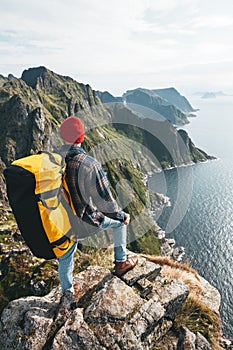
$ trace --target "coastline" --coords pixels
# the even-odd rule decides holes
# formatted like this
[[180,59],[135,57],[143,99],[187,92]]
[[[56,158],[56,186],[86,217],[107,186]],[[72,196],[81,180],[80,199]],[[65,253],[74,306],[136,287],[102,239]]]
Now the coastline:
[[[157,203],[150,203],[150,207],[148,211],[149,216],[154,222],[157,228],[155,234],[157,239],[159,239],[161,246],[161,256],[165,256],[173,259],[178,262],[182,262],[185,255],[185,248],[182,246],[176,246],[176,239],[166,238],[166,233],[157,223],[154,217],[156,212],[161,209],[165,206],[170,207],[171,205],[170,198],[163,194],[156,192]],[[199,164],[207,163],[212,160],[219,161],[220,158],[209,156],[209,158],[205,160],[200,160],[197,162],[192,162],[162,169],[158,169],[144,173],[142,181],[148,189],[148,178],[151,178],[155,174],[160,173],[163,171],[168,171],[173,169],[193,166]]]

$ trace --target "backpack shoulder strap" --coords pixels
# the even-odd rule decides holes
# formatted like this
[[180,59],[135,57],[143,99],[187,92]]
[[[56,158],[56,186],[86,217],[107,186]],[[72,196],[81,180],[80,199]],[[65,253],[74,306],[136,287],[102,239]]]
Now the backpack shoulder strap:
[[60,154],[59,156],[61,157],[61,163],[58,162],[55,158],[53,153],[48,151],[39,151],[38,154],[42,154],[43,153],[48,155],[49,157],[51,162],[59,166],[64,167],[65,163],[63,158]]

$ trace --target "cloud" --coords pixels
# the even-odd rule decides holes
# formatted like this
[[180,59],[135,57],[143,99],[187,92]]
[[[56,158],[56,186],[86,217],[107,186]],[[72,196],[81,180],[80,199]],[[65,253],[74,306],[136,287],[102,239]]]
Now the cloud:
[[[222,0],[221,5],[214,2],[211,6],[207,5],[207,0],[165,0],[161,1],[147,0],[75,0],[52,0],[48,1],[14,0],[1,0],[0,43],[0,74],[7,74],[11,72],[16,75],[21,75],[22,70],[31,66],[44,65],[62,74],[71,76],[80,81],[89,83],[98,90],[102,88],[117,91],[128,88],[127,84],[151,84],[154,78],[154,88],[158,80],[162,85],[162,76],[166,83],[178,81],[178,73],[185,83],[191,85],[191,81],[182,72],[182,67],[191,67],[186,71],[193,76],[191,68],[198,67],[204,62],[208,78],[208,64],[214,61],[222,62],[227,57],[232,57],[231,30],[233,14],[230,10],[224,12],[225,5],[230,4],[230,0]],[[217,69],[222,69],[220,64]]]
[[227,15],[220,15],[202,16],[196,19],[197,20],[193,23],[193,27],[195,28],[202,29],[210,28],[208,29],[223,28],[228,27],[232,27],[233,23],[233,18],[226,14]]
[[15,0],[3,1],[2,20],[0,24],[1,33],[0,42],[6,43],[0,54],[0,62],[4,65],[8,56],[12,56],[9,63],[17,62],[20,67],[24,64],[34,65],[38,62],[44,62],[52,68],[70,74],[77,71],[94,73],[98,71],[107,73],[121,71],[129,62],[133,62],[138,53],[136,48],[129,38],[129,32],[135,17],[141,10],[141,1],[134,0],[122,1],[105,0],[99,1],[92,0],[88,1],[47,1],[34,2],[23,0],[19,3]]
[[185,11],[193,11],[196,7],[199,1],[197,0],[167,0],[159,1],[149,0],[145,2],[146,4],[146,10],[154,15],[156,13],[160,14],[159,15],[173,12],[178,9],[182,9]]
[[[135,9],[134,1],[128,0],[125,6],[123,1],[118,2],[105,0],[99,1],[91,0],[87,2],[79,0],[75,2],[69,0],[64,2],[58,0],[49,2],[43,0],[39,2],[32,2],[28,0],[22,0],[21,7],[16,6],[13,12],[13,4],[17,5],[17,1],[13,0],[7,6],[3,14],[0,25],[1,31],[6,37],[11,32],[9,39],[17,45],[32,44],[42,46],[43,42],[49,42],[52,47],[58,47],[67,48],[71,45],[74,52],[80,50],[84,51],[86,47],[91,45],[95,48],[99,45],[106,48],[114,46],[114,41],[117,44],[125,42],[130,24],[131,19],[137,9],[137,5]],[[134,5],[133,9],[130,8]]]

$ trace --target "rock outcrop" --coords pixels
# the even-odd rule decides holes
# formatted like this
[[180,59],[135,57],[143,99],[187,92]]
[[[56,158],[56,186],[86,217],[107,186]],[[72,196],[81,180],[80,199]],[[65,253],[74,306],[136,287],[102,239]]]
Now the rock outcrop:
[[0,201],[7,201],[7,196],[6,191],[5,180],[3,176],[3,170],[4,170],[6,166],[4,162],[3,162],[0,157]]
[[[63,348],[76,349],[152,349],[158,339],[170,329],[176,313],[188,295],[188,288],[184,283],[177,281],[167,283],[159,277],[160,267],[142,258],[139,266],[125,275],[123,280],[111,274],[109,270],[95,266],[91,266],[76,276],[75,281],[81,288],[80,296],[75,300],[69,291],[62,298],[58,287],[45,297],[29,297],[12,301],[2,313],[1,322],[1,349],[59,349]],[[152,284],[156,281],[156,287]]]
[[177,347],[177,350],[192,350],[199,349],[210,350],[212,349],[210,345],[206,339],[199,333],[195,334],[191,332],[185,327],[181,327],[181,329]]
[[0,74],[0,86],[1,86],[6,82],[8,81],[8,78],[3,76],[3,75]]
[[75,282],[79,284],[82,289],[77,299],[68,291],[62,296],[59,287],[55,288],[47,295],[43,297],[32,296],[15,300],[9,303],[2,313],[0,328],[1,333],[0,346],[2,350],[15,349],[57,350],[64,349],[109,349],[124,350],[133,349],[137,350],[152,349],[174,349],[181,350],[194,349],[198,350],[205,349],[212,349],[211,345],[202,334],[190,332],[186,327],[181,327],[179,335],[174,333],[173,326],[176,316],[189,294],[189,287],[180,280],[169,281],[160,274],[161,266],[140,257],[138,266],[124,275],[122,278],[118,278],[107,269],[96,266],[90,266],[75,276]]

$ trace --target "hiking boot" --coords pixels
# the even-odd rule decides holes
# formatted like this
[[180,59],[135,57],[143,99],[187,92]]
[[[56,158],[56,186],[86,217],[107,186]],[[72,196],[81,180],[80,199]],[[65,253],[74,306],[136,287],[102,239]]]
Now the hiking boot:
[[127,257],[127,260],[123,262],[115,262],[115,267],[114,271],[115,275],[120,276],[124,274],[132,269],[137,265],[138,261],[138,260],[137,256],[129,256],[131,257]]
[[78,297],[80,290],[81,290],[79,285],[78,284],[74,284],[73,288],[74,286],[74,291],[73,295],[74,297]]

